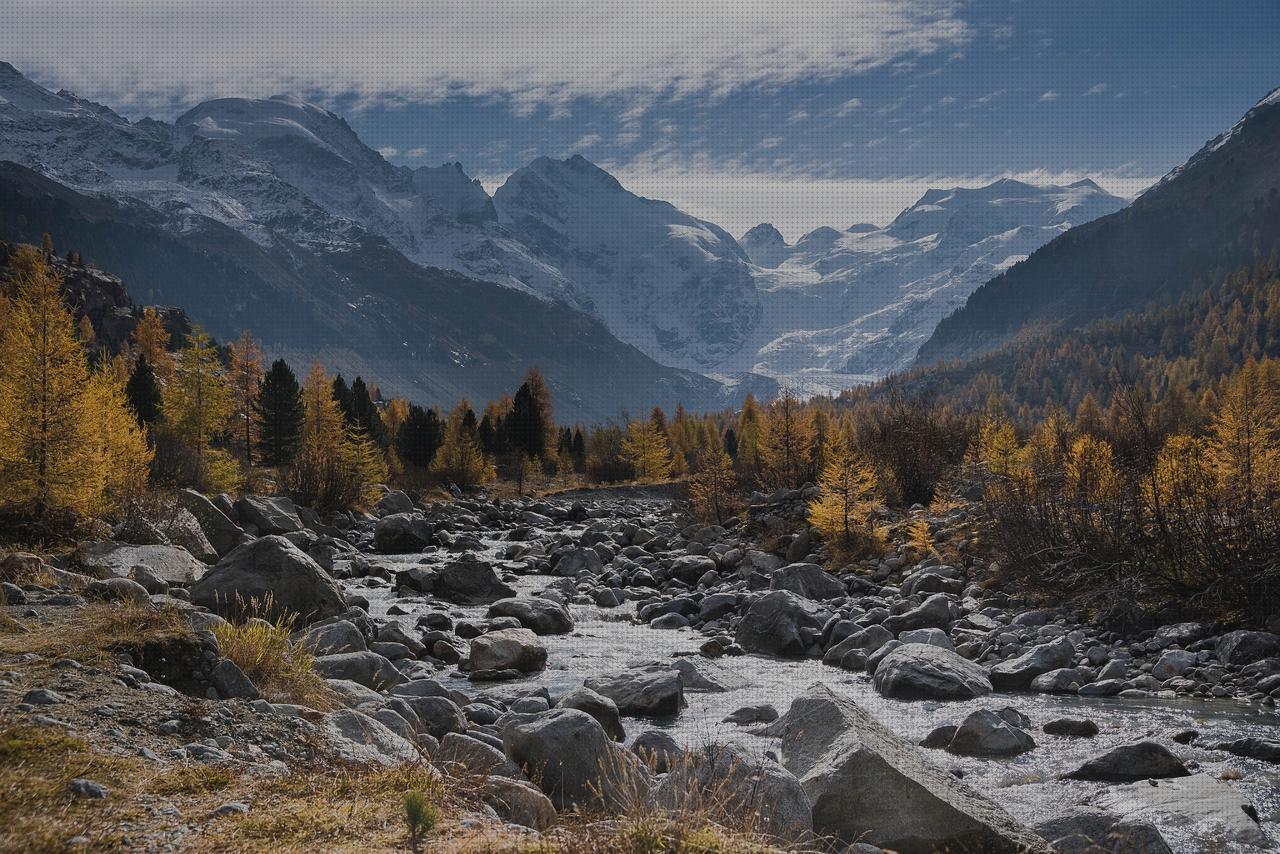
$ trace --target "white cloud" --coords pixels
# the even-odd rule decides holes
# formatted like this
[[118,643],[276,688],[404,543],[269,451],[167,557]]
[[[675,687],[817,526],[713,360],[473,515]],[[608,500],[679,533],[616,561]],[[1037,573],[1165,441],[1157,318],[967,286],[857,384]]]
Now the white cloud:
[[843,118],[862,106],[862,102],[860,98],[855,97],[849,99],[837,108],[834,115],[839,118]]
[[388,159],[396,157],[400,152],[396,147],[390,146],[384,146],[377,149],[379,154]]
[[592,148],[602,141],[602,136],[597,133],[589,133],[582,136],[571,145],[568,150],[570,152],[577,152],[586,150]]
[[1059,96],[1057,92],[1052,90],[1046,90],[1039,98],[1039,102],[1049,102],[1056,101]]
[[0,55],[45,82],[117,104],[132,113],[228,95],[264,96],[284,91],[319,97],[354,94],[369,103],[389,99],[432,102],[456,93],[506,97],[518,112],[549,103],[558,115],[573,98],[619,96],[642,105],[655,97],[724,96],[739,88],[833,78],[960,46],[973,36],[950,0],[867,0],[803,4],[758,0],[343,0],[94,0],[8,0],[0,33]]
[[796,124],[804,121],[810,118],[810,114],[804,109],[797,109],[788,116],[785,123],[788,125]]
[[425,158],[430,149],[420,146],[409,149],[406,153],[406,157],[408,158],[417,160]]
[[775,148],[782,144],[784,140],[780,137],[767,137],[760,140],[759,145],[760,148],[769,149]]
[[1107,83],[1097,83],[1088,89],[1085,94],[1088,95],[1095,95],[1103,93],[1107,88]]

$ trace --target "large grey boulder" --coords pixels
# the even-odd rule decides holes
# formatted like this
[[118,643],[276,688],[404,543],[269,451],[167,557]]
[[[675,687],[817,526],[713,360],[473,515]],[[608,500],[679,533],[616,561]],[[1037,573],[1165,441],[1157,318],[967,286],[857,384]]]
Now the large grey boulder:
[[625,740],[625,732],[617,704],[612,700],[585,686],[566,694],[558,700],[555,707],[576,709],[587,713],[600,722],[611,739],[619,742]]
[[367,651],[360,651],[318,656],[313,659],[313,666],[316,672],[328,679],[348,680],[377,691],[389,689],[403,681],[403,676],[391,661],[378,653]]
[[650,797],[656,807],[676,813],[704,815],[711,820],[726,825],[740,823],[744,816],[753,816],[752,830],[786,843],[798,843],[806,840],[812,829],[811,806],[801,783],[795,776],[773,760],[749,755],[734,745],[712,745],[685,755],[656,787]]
[[317,655],[325,655],[341,653],[362,652],[367,649],[367,644],[364,636],[354,624],[346,620],[337,620],[324,624],[311,627],[296,635],[303,645]]
[[513,617],[519,620],[522,626],[531,630],[540,635],[565,634],[573,630],[574,622],[568,610],[563,606],[549,599],[536,597],[502,599],[492,604],[487,611],[490,617]]
[[774,591],[757,598],[751,603],[738,625],[735,640],[746,651],[772,655],[796,657],[803,656],[820,636],[827,615],[816,605],[789,591]]
[[587,688],[613,701],[621,715],[644,717],[663,717],[677,714],[684,704],[682,675],[674,669],[654,669],[635,671],[608,676],[590,678],[584,682]]
[[534,633],[527,628],[498,630],[484,634],[472,639],[470,647],[470,666],[472,671],[493,671],[514,670],[527,673],[538,672],[546,668],[547,651]]
[[407,512],[384,516],[376,524],[374,530],[374,547],[376,551],[389,554],[398,553],[416,553],[422,551],[433,543],[433,529],[426,519],[414,513]]
[[954,618],[954,606],[952,597],[944,593],[937,593],[928,597],[918,606],[900,615],[891,616],[884,620],[883,626],[895,635],[905,631],[930,628],[945,628]]
[[581,573],[588,573],[592,575],[599,575],[603,570],[603,563],[599,555],[593,548],[574,548],[561,553],[554,566],[554,575],[565,577],[574,577]]
[[525,781],[499,776],[489,776],[479,791],[480,796],[498,815],[505,822],[541,831],[545,830],[555,823],[557,816],[554,805],[537,787]]
[[845,597],[846,591],[843,584],[831,574],[816,564],[808,563],[794,563],[775,570],[771,575],[770,590],[787,590],[808,600],[819,601]]
[[291,499],[285,497],[247,496],[242,497],[235,502],[235,510],[243,522],[254,526],[260,535],[284,534],[302,530],[304,526]]
[[375,511],[378,516],[383,517],[395,514],[412,513],[415,508],[411,497],[401,490],[390,490],[384,494],[375,507]]
[[254,615],[276,620],[292,614],[304,625],[344,613],[347,607],[339,586],[317,563],[282,536],[266,536],[236,548],[190,587],[191,601],[225,617],[242,616],[248,604],[255,599],[261,612]]
[[901,700],[968,700],[991,693],[992,687],[985,672],[981,667],[949,650],[926,644],[905,644],[896,648],[883,658],[876,667],[873,683],[875,690],[883,696]]
[[514,597],[516,591],[501,581],[492,567],[486,563],[475,559],[465,560],[450,563],[438,570],[434,579],[433,593],[438,597],[458,604],[469,605],[491,604],[499,600]]
[[1000,757],[1017,755],[1034,749],[1036,745],[1034,739],[1006,717],[993,710],[983,709],[971,713],[957,728],[945,750],[956,755],[980,757]]
[[545,713],[514,716],[503,730],[503,742],[507,755],[520,766],[526,775],[537,784],[560,810],[579,806],[617,811],[643,797],[650,785],[651,775],[639,758],[611,740],[597,720],[585,712],[574,709],[554,709]]
[[1218,638],[1215,647],[1215,655],[1222,663],[1240,665],[1252,663],[1265,658],[1280,657],[1280,635],[1267,632],[1239,630],[1227,633]]
[[794,701],[782,724],[782,764],[798,777],[812,805],[813,832],[832,836],[849,845],[858,841],[907,854],[932,854],[936,851],[1033,852],[1048,854],[1048,844],[994,803],[925,759],[921,751],[898,737],[861,708],[818,683]]
[[893,639],[893,634],[880,625],[872,625],[853,633],[827,650],[823,657],[823,663],[847,670],[863,670],[868,657]]
[[1110,782],[1134,782],[1143,780],[1184,777],[1190,773],[1180,760],[1164,746],[1152,741],[1143,741],[1133,744],[1119,746],[1091,759],[1064,777],[1070,779]]
[[206,564],[215,564],[221,556],[208,539],[194,514],[179,505],[163,521],[162,528],[170,543],[184,548],[198,560]]
[[1092,807],[1071,806],[1063,812],[1037,820],[1034,830],[1051,843],[1057,854],[1172,854],[1172,850],[1154,826],[1145,822],[1124,820],[1113,813]]
[[132,545],[103,540],[82,542],[72,555],[72,564],[88,575],[99,578],[105,578],[111,576],[127,578],[133,566],[144,566],[154,575],[169,584],[184,586],[191,584],[204,576],[209,567],[191,555],[184,547],[173,545]]
[[337,755],[350,762],[365,764],[372,763],[387,766],[419,761],[420,757],[418,750],[408,741],[380,722],[358,711],[351,709],[343,709],[326,714],[319,725]]
[[1050,642],[1037,645],[1018,657],[997,664],[990,669],[990,679],[993,687],[1005,689],[1028,687],[1037,676],[1056,670],[1069,667],[1073,664],[1075,655],[1074,645],[1065,637]]
[[[1102,808],[1119,814],[1129,821],[1151,821],[1194,827],[1197,837],[1231,845],[1271,848],[1271,841],[1254,816],[1257,812],[1248,801],[1229,784],[1207,774],[1197,774],[1173,779],[1152,780],[1111,787],[1100,794],[1096,802]],[[1206,845],[1207,850],[1217,850],[1210,845]]]
[[194,490],[184,489],[178,493],[177,499],[179,506],[191,513],[200,527],[209,543],[213,546],[219,557],[223,557],[248,539],[244,531],[202,494]]
[[432,755],[432,762],[438,766],[447,764],[457,766],[466,772],[474,774],[499,776],[521,780],[523,776],[518,766],[501,751],[486,743],[456,732],[448,732],[440,740],[440,744]]

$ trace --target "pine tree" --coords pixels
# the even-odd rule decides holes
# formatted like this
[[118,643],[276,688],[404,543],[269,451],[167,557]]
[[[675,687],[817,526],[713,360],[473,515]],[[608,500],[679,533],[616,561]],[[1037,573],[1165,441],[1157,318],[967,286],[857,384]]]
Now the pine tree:
[[771,404],[767,414],[766,423],[759,440],[759,451],[762,467],[766,478],[774,486],[793,489],[801,486],[805,481],[810,469],[814,439],[812,423],[803,410],[803,405],[791,389],[784,389],[783,394]]
[[151,426],[157,424],[161,418],[162,397],[154,373],[144,354],[140,352],[125,387],[125,393],[139,423],[144,426]]
[[580,427],[575,427],[572,439],[571,452],[573,459],[575,471],[581,473],[586,470],[586,463],[587,455],[585,438]]
[[386,447],[388,443],[387,433],[379,411],[362,376],[357,376],[350,387],[350,403],[349,422],[380,447]]
[[729,456],[722,452],[705,452],[699,459],[698,470],[689,481],[690,502],[695,516],[704,521],[721,524],[737,511],[739,503],[739,490],[738,479]]
[[429,467],[443,441],[443,427],[435,410],[415,405],[411,405],[407,416],[396,435],[396,446],[402,462],[424,469]]
[[238,340],[230,346],[230,366],[228,377],[234,404],[232,418],[246,465],[252,466],[255,422],[254,411],[263,377],[262,354],[261,348],[248,330],[244,330]]
[[207,477],[209,472],[211,442],[223,436],[234,408],[232,392],[228,385],[218,351],[211,338],[198,327],[188,336],[187,345],[178,353],[173,380],[163,390],[163,409],[166,431],[192,449],[200,477]]
[[443,442],[431,465],[431,471],[460,487],[464,487],[486,483],[494,479],[495,473],[491,462],[486,458],[480,445],[474,412],[467,401],[463,400],[456,406],[447,419]]
[[513,450],[524,452],[526,456],[540,458],[545,456],[549,443],[554,441],[554,420],[550,392],[540,371],[535,368],[529,371],[524,382],[516,392],[506,426],[506,431]]
[[738,441],[737,434],[732,426],[726,429],[723,438],[723,445],[725,453],[733,460],[736,460],[738,455]]
[[173,355],[169,350],[170,335],[158,313],[154,308],[146,307],[132,334],[134,348],[147,359],[157,379],[163,385],[173,377],[175,363]]
[[628,426],[627,435],[622,444],[622,456],[633,466],[637,480],[661,480],[667,478],[671,471],[671,454],[666,437],[651,420],[633,421]]
[[824,455],[827,461],[819,482],[820,496],[809,504],[809,522],[822,534],[826,542],[841,556],[852,556],[866,549],[873,541],[869,515],[876,489],[876,477],[873,470],[851,450],[846,437],[833,433]]
[[301,390],[294,374],[284,359],[274,361],[259,389],[254,409],[257,426],[258,451],[262,465],[277,467],[292,463],[301,443],[305,413]]
[[376,498],[376,484],[387,477],[385,461],[379,449],[367,438],[348,425],[334,394],[335,386],[318,362],[313,365],[304,385],[302,395],[305,408],[301,445],[286,475],[286,485],[297,500],[317,508],[327,509],[363,506]]

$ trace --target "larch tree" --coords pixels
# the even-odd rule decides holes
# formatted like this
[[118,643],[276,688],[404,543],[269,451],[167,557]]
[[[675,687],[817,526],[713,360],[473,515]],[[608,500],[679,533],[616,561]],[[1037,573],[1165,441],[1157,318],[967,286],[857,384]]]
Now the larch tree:
[[636,478],[642,480],[661,480],[670,476],[672,467],[671,454],[665,433],[661,432],[651,418],[643,421],[633,421],[628,426],[627,433],[622,443],[622,455],[634,469]]
[[90,511],[106,515],[142,494],[145,489],[153,453],[148,444],[144,428],[131,411],[125,391],[110,371],[100,368],[92,373],[85,388],[83,402],[84,416],[93,429],[89,431],[87,448],[89,452],[91,464],[86,470],[86,477],[92,477],[94,484],[94,501]]
[[305,410],[300,447],[285,478],[286,486],[301,503],[322,509],[365,506],[376,497],[375,485],[387,477],[385,460],[380,451],[370,440],[349,425],[334,394],[334,385],[317,361],[313,366],[303,386],[302,395]]
[[876,476],[874,470],[852,450],[846,436],[834,433],[830,436],[824,456],[826,463],[819,482],[820,495],[809,504],[809,521],[841,556],[852,556],[866,549],[874,539],[870,524],[870,513],[876,493]]
[[133,348],[146,358],[157,378],[161,384],[167,383],[172,377],[175,369],[175,360],[173,354],[169,351],[170,335],[157,311],[151,307],[146,307],[132,334]]
[[479,439],[475,416],[468,401],[463,400],[451,412],[447,420],[442,444],[436,453],[431,466],[431,471],[460,487],[482,484],[493,480],[495,476],[494,467],[484,454]]
[[259,458],[263,465],[274,467],[285,466],[292,462],[301,444],[305,412],[301,389],[293,372],[284,359],[274,361],[259,387],[254,407]]
[[1233,495],[1246,512],[1252,512],[1261,499],[1274,495],[1280,487],[1280,387],[1277,380],[1277,364],[1269,361],[1260,364],[1251,358],[1227,383],[1220,400],[1217,412],[1210,426],[1207,459],[1224,494]]
[[788,387],[769,407],[759,442],[759,453],[764,474],[771,485],[784,488],[798,488],[804,483],[810,470],[814,439],[813,425],[798,397]]
[[738,477],[730,457],[722,451],[706,451],[699,457],[697,471],[689,480],[689,496],[694,515],[703,521],[721,524],[730,516],[736,513],[740,504]]
[[254,431],[256,424],[254,412],[261,384],[264,378],[261,348],[249,330],[244,330],[236,341],[229,346],[230,356],[230,366],[227,376],[232,393],[233,407],[232,416],[233,430],[247,466],[253,466]]
[[234,408],[233,394],[228,384],[218,351],[210,337],[199,328],[195,328],[188,337],[187,343],[178,354],[173,379],[164,387],[162,408],[167,432],[190,448],[195,460],[198,477],[212,485],[224,485],[235,478],[225,452],[216,452],[210,445],[224,435]]

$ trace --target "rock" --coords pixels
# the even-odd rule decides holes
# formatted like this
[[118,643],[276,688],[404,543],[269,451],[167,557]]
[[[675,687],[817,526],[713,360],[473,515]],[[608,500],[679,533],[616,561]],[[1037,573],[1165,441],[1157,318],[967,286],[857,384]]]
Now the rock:
[[152,570],[144,566],[139,565],[132,567],[129,571],[129,579],[138,583],[149,595],[167,595],[170,590],[168,583],[155,574]]
[[821,632],[826,617],[814,604],[789,591],[774,591],[755,599],[748,608],[737,628],[735,640],[745,651],[772,655],[796,657],[805,655]]
[[867,657],[894,639],[892,633],[880,625],[872,625],[858,631],[828,649],[823,658],[823,663],[849,670],[859,670],[864,669]]
[[691,586],[696,585],[703,576],[716,571],[716,564],[712,559],[701,555],[682,555],[671,562],[668,568],[668,572],[671,577]]
[[325,714],[320,723],[321,730],[328,738],[338,756],[348,761],[363,764],[372,763],[389,766],[418,761],[420,757],[418,750],[409,742],[375,719],[352,709],[342,709]]
[[895,649],[882,659],[876,668],[873,683],[875,690],[883,696],[903,700],[968,700],[991,693],[992,686],[982,668],[951,651],[925,644],[906,644]]
[[436,696],[425,697],[404,697],[404,701],[418,718],[424,732],[436,739],[442,739],[450,733],[464,733],[469,730],[466,718],[460,707],[449,698]]
[[1196,662],[1198,654],[1185,650],[1169,650],[1163,653],[1152,668],[1151,674],[1155,679],[1163,681],[1184,675]]
[[948,594],[938,593],[930,596],[920,605],[903,614],[890,617],[883,621],[883,626],[895,635],[905,631],[928,628],[945,628],[953,619],[951,598]]
[[458,604],[469,605],[491,604],[499,600],[514,597],[516,591],[501,581],[491,566],[481,561],[464,559],[447,565],[438,571],[434,580],[434,592],[438,597]]
[[805,691],[781,720],[783,765],[798,777],[812,805],[813,832],[833,836],[847,844],[862,842],[909,854],[928,854],[941,850],[997,852],[1049,852],[1047,843],[992,802],[925,759],[921,751],[896,736],[864,710],[820,684]]
[[259,698],[259,692],[251,680],[235,662],[224,658],[215,665],[210,672],[209,681],[223,699],[237,698],[252,700]]
[[1048,735],[1071,737],[1091,737],[1099,733],[1099,728],[1095,722],[1085,719],[1061,718],[1046,722],[1041,729]]
[[599,555],[594,549],[586,548],[575,548],[561,553],[554,566],[554,575],[573,578],[582,573],[587,573],[594,576],[603,572],[603,563]]
[[1280,635],[1265,632],[1240,630],[1227,633],[1218,638],[1215,647],[1215,653],[1218,659],[1225,664],[1243,665],[1252,663],[1265,658],[1280,656]]
[[832,575],[816,564],[806,563],[794,563],[775,570],[771,575],[770,590],[786,590],[806,599],[820,601],[845,597],[846,591],[843,584]]
[[1036,745],[1031,736],[1012,724],[998,713],[991,710],[979,710],[970,714],[959,726],[946,748],[948,752],[958,755],[980,757],[1000,757],[1017,755],[1034,749]]
[[163,524],[163,531],[170,543],[184,548],[199,561],[206,564],[216,563],[220,556],[205,534],[195,516],[180,505]]
[[1031,690],[1043,693],[1052,693],[1065,694],[1077,692],[1083,685],[1088,684],[1091,674],[1077,668],[1059,668],[1039,675],[1034,678],[1030,685]]
[[459,766],[467,772],[482,775],[491,775],[519,779],[523,778],[520,769],[501,751],[479,740],[454,732],[450,732],[443,735],[437,748],[432,755],[432,762],[437,765],[450,764]]
[[522,626],[540,635],[566,634],[574,629],[574,621],[566,608],[551,600],[538,597],[502,599],[492,604],[487,612],[490,617],[513,617],[519,620]]
[[1043,819],[1035,825],[1035,831],[1051,843],[1056,854],[1168,854],[1174,854],[1156,828],[1146,823],[1125,821],[1112,813],[1090,807],[1071,807],[1068,812]]
[[304,625],[344,613],[347,607],[337,583],[308,556],[282,536],[267,536],[242,545],[231,552],[190,588],[191,601],[225,617],[239,617],[250,602],[257,600],[260,612],[254,615],[277,621],[293,614]]
[[622,715],[645,717],[660,717],[676,715],[684,705],[683,680],[680,673],[671,669],[654,669],[645,671],[623,673],[615,676],[597,677],[585,680],[586,687],[613,701]]
[[489,776],[478,794],[496,812],[501,820],[538,831],[546,830],[556,822],[557,816],[554,803],[530,783],[501,776]]
[[1053,670],[1069,667],[1074,661],[1074,648],[1070,641],[1064,637],[1047,643],[1036,645],[1025,653],[1013,659],[999,663],[990,669],[990,681],[994,687],[1002,689],[1028,688],[1035,677]]
[[348,680],[376,691],[389,689],[403,681],[402,675],[391,661],[378,653],[367,651],[324,655],[313,658],[313,665],[316,672],[328,679]]
[[586,713],[575,709],[555,709],[539,715],[521,716],[507,724],[503,732],[503,742],[507,755],[518,764],[529,778],[537,783],[558,809],[599,807],[612,811],[621,809],[637,795],[647,790],[649,772],[636,756],[611,741],[598,721]]
[[185,489],[179,492],[177,498],[179,505],[193,516],[208,541],[219,557],[223,557],[247,540],[247,535],[225,514],[203,495],[193,490]]
[[613,700],[587,687],[583,687],[574,690],[563,696],[556,704],[556,708],[570,708],[586,712],[598,721],[612,740],[622,742],[625,738],[625,731],[620,719],[619,707]]
[[69,781],[69,788],[73,794],[92,799],[102,799],[107,797],[108,791],[106,787],[94,781],[82,778],[74,778]]
[[30,690],[23,696],[22,703],[30,705],[53,705],[62,704],[67,702],[67,698],[58,692],[48,689],[39,688]]
[[1248,737],[1228,742],[1221,742],[1214,745],[1210,749],[1224,751],[1245,758],[1250,758],[1271,763],[1280,764],[1280,740],[1273,740]]
[[426,519],[411,512],[405,512],[385,516],[376,523],[374,530],[374,549],[381,553],[389,554],[422,552],[433,543],[433,529]]
[[897,639],[904,644],[911,644],[916,643],[934,646],[949,650],[954,650],[954,645],[943,629],[933,628],[903,631]]
[[127,578],[132,568],[139,565],[147,567],[153,574],[167,583],[185,586],[200,579],[208,568],[181,546],[169,545],[129,545],[110,541],[100,540],[82,542],[72,554],[72,563],[89,575],[99,578],[116,577]]
[[660,730],[648,730],[637,736],[630,749],[655,773],[666,774],[686,753],[669,734]]
[[680,672],[683,688],[687,692],[697,692],[720,693],[749,687],[749,681],[722,664],[700,658],[677,658],[669,663],[658,666]]
[[300,634],[299,638],[303,646],[320,656],[333,654],[366,651],[367,647],[365,637],[354,624],[346,620],[335,621],[310,627]]
[[1063,776],[1067,779],[1087,780],[1107,782],[1132,782],[1141,780],[1185,777],[1190,773],[1179,759],[1163,746],[1152,741],[1143,741],[1135,744],[1120,746],[1089,760],[1076,770]]
[[757,820],[754,831],[787,843],[795,843],[806,839],[812,829],[809,799],[796,777],[780,765],[768,759],[751,757],[735,746],[713,745],[690,753],[684,761],[678,763],[657,786],[650,797],[657,807],[677,813],[704,815],[712,821],[727,825],[740,821],[743,815],[753,815]]
[[472,671],[491,671],[514,670],[526,673],[538,672],[546,668],[547,650],[532,631],[523,628],[519,629],[505,629],[488,633],[473,639],[470,646],[470,666]]
[[722,719],[722,723],[731,723],[739,726],[757,723],[771,723],[777,720],[779,716],[777,711],[772,705],[766,704],[741,707]]
[[415,509],[412,499],[405,492],[398,490],[390,490],[384,494],[375,507],[376,514],[382,518],[390,515],[412,513]]
[[247,496],[242,497],[235,502],[235,509],[241,520],[255,527],[259,535],[284,534],[302,530],[304,526],[292,501],[286,497]]
[[150,595],[145,587],[135,581],[127,578],[118,577],[91,581],[84,589],[84,595],[89,598],[103,601],[124,602],[129,602],[137,604],[150,604]]
[[1103,808],[1120,814],[1130,821],[1143,820],[1190,828],[1196,838],[1263,848],[1271,848],[1271,842],[1255,818],[1256,811],[1228,784],[1204,773],[1175,779],[1154,780],[1113,787],[1101,793],[1098,802]]

